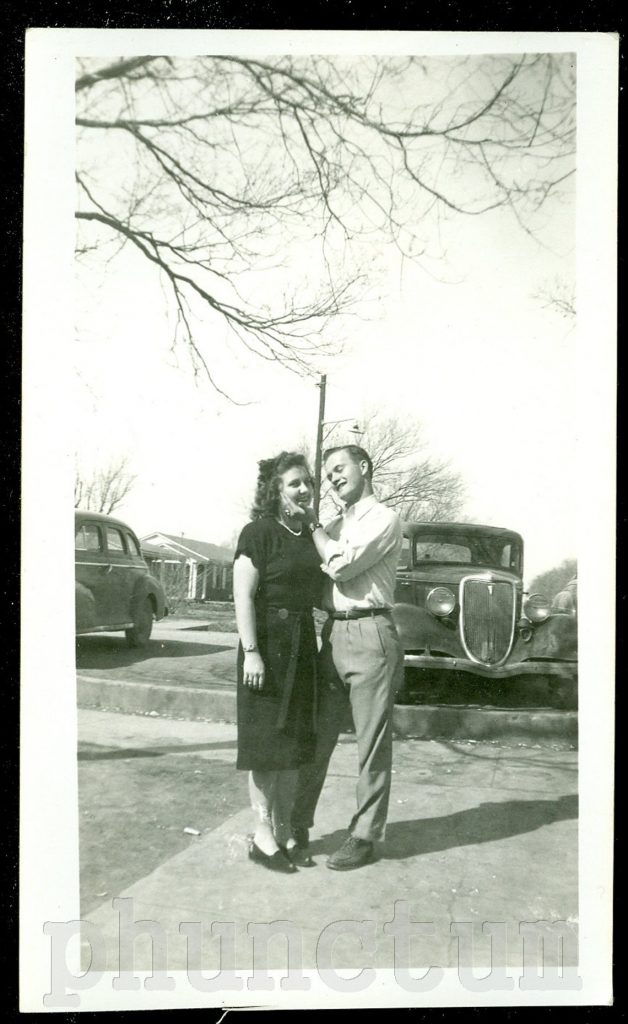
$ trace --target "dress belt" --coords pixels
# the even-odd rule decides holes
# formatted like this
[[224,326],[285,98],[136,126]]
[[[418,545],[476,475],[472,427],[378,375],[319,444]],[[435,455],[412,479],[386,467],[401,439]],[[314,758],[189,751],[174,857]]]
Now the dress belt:
[[302,617],[311,617],[312,612],[312,608],[308,607],[301,609],[291,609],[276,605],[266,604],[260,607],[262,611],[273,611],[280,619],[285,621],[289,618]]
[[328,613],[331,618],[335,620],[347,620],[356,619],[390,613],[391,609],[387,607],[380,607],[378,608],[360,608],[350,609],[343,611],[333,611]]

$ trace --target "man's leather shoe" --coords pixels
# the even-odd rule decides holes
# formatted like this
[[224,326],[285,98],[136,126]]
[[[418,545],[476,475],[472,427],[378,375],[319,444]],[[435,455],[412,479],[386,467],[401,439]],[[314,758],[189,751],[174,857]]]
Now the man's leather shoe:
[[327,867],[333,870],[349,870],[361,867],[373,860],[374,852],[374,847],[372,842],[349,835],[340,848],[333,853],[327,860]]
[[265,853],[253,842],[249,847],[249,859],[271,870],[283,873],[295,873],[298,869],[280,848],[271,855]]
[[297,844],[290,847],[280,845],[280,849],[291,863],[300,867],[314,867],[315,863],[311,856],[307,847],[303,848]]

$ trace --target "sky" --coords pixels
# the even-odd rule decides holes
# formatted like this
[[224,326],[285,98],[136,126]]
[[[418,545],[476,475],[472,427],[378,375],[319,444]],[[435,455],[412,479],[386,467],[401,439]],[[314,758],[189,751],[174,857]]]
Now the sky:
[[[504,209],[473,218],[455,217],[440,225],[440,243],[446,257],[415,263],[401,259],[393,245],[375,245],[370,255],[373,268],[356,315],[344,317],[333,328],[343,350],[318,363],[328,377],[326,420],[360,417],[369,408],[421,422],[427,453],[447,462],[462,476],[466,487],[465,515],[472,520],[519,530],[526,544],[526,581],[568,558],[577,557],[576,525],[572,512],[576,492],[577,440],[574,418],[576,356],[574,323],[546,306],[538,294],[558,281],[573,287],[575,268],[575,197],[549,207],[540,233],[531,238]],[[236,407],[215,393],[204,379],[195,380],[185,351],[172,349],[172,324],[163,287],[141,256],[125,249],[103,266],[94,261],[77,265],[74,405],[79,464],[85,474],[124,454],[137,477],[133,490],[117,511],[141,536],[159,530],[217,543],[230,543],[246,520],[259,460],[315,436],[319,392],[314,382],[248,357],[233,358],[226,333],[219,331],[210,344],[212,372],[229,381],[231,395],[250,404]]]

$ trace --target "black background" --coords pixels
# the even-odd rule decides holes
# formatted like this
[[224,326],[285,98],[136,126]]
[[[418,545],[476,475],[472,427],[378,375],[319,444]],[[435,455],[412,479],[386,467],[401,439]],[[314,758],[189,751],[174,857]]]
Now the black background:
[[[0,783],[4,814],[0,860],[3,869],[4,933],[0,948],[0,974],[3,984],[1,1006],[12,1017],[17,1014],[17,821],[19,721],[19,668],[20,430],[21,302],[24,34],[28,27],[91,28],[158,28],[428,31],[606,32],[623,34],[625,19],[618,2],[520,4],[495,0],[491,3],[437,2],[359,2],[355,0],[315,0],[288,4],[244,1],[228,3],[164,0],[160,3],[116,2],[85,4],[31,1],[17,6],[5,3],[0,9],[0,52],[3,58],[0,97],[0,195],[6,239],[0,251],[0,275],[4,330],[0,444],[2,481],[4,555],[1,572],[4,619],[0,649],[4,703],[2,751],[4,769]],[[615,1004],[613,1008],[556,1008],[410,1009],[393,1011],[395,1017],[414,1022],[425,1020],[507,1020],[548,1018],[590,1022],[601,1017],[625,1017],[623,937],[625,926],[619,913],[615,933]],[[622,727],[626,711],[624,671],[619,670],[617,691],[616,870],[616,906],[625,906],[620,842],[625,803],[621,781]],[[622,614],[626,606],[625,532],[628,504],[621,488],[618,506],[618,665],[623,668],[627,659]],[[620,40],[620,199],[624,130],[625,48]],[[623,218],[620,214],[619,301],[620,340],[624,302]],[[341,1011],[343,1021],[354,1024],[391,1010]],[[56,1018],[82,1020],[112,1017],[119,1022],[127,1013],[114,1014],[56,1014]],[[623,423],[620,417],[618,443],[620,486],[624,462]],[[192,1012],[209,1022],[218,1021],[223,1013],[219,1008]],[[620,341],[618,352],[620,388],[622,383],[625,359]],[[28,1014],[52,1020],[49,1014]],[[156,1015],[145,1012],[142,1019]]]

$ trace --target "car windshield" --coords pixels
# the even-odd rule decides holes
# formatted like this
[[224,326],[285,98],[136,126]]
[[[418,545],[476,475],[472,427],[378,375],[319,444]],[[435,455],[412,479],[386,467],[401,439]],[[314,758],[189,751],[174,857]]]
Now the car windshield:
[[521,546],[516,537],[504,536],[465,534],[447,535],[434,532],[417,534],[413,539],[413,559],[415,564],[423,564],[429,562],[463,564],[477,566],[498,567],[521,572]]

